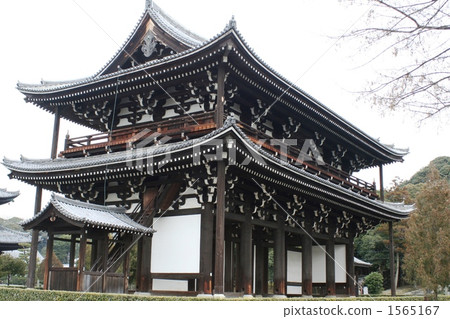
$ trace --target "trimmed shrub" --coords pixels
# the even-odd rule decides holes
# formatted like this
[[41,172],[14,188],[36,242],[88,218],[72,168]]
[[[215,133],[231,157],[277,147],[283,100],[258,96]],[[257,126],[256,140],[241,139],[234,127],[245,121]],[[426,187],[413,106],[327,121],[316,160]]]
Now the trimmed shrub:
[[383,275],[377,272],[372,272],[364,278],[365,285],[368,287],[369,293],[369,294],[374,295],[380,294],[383,290]]

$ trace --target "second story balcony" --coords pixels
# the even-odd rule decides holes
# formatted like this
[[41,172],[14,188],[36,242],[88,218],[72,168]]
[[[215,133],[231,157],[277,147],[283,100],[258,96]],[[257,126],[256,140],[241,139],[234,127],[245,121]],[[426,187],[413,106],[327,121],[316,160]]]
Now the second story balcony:
[[[59,157],[71,158],[100,155],[105,153],[122,151],[142,147],[146,147],[160,143],[173,143],[206,135],[217,128],[214,119],[214,111],[190,116],[185,116],[155,123],[149,123],[128,128],[121,128],[108,133],[100,133],[74,138],[66,137],[65,150],[60,153]],[[267,152],[310,173],[354,192],[373,199],[378,199],[375,183],[369,183],[331,165],[325,162],[319,162],[312,160],[305,160],[301,155],[302,150],[296,146],[288,145],[283,145],[283,141],[272,138],[239,121],[237,125],[252,142],[258,145]]]

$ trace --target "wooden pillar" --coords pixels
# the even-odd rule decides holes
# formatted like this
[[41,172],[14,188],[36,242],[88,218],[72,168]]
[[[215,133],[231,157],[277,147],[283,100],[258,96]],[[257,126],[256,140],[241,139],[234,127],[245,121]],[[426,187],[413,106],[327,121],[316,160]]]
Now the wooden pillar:
[[50,273],[52,266],[53,245],[54,241],[54,236],[51,230],[49,230],[48,233],[48,237],[46,251],[46,255],[44,267],[44,279],[43,286],[44,290],[48,290],[50,287],[49,288],[50,280]]
[[151,267],[151,252],[152,238],[148,236],[143,236],[138,242],[138,248],[137,271],[137,281],[136,279],[137,290],[141,292],[148,292],[152,290]]
[[235,286],[234,288],[235,292],[238,292],[240,286],[241,286],[240,282],[241,280],[240,257],[241,259],[240,248],[240,243],[235,242],[233,245],[234,248],[233,253],[234,258],[233,263],[234,274],[233,274],[235,282]]
[[391,287],[391,294],[392,296],[396,296],[396,282],[395,277],[394,254],[394,249],[393,228],[393,222],[389,220],[389,249],[390,267]]
[[264,255],[263,254],[264,261],[263,282],[262,293],[264,294],[268,294],[268,290],[269,274],[269,247],[264,247],[264,251],[263,249]]
[[[137,269],[136,290],[143,292],[148,292],[152,290],[151,267],[151,259],[152,237],[147,236],[143,236],[138,240],[137,263]],[[156,197],[158,194],[158,188],[149,188],[144,192],[142,200],[142,205],[143,215],[145,219],[145,224],[149,226],[153,225],[153,213],[155,210],[156,201]]]
[[253,259],[252,234],[251,215],[251,211],[245,211],[245,221],[241,225],[240,241],[241,245],[240,253],[241,257],[240,260],[241,276],[240,287],[240,291],[244,293],[244,295],[253,295]]
[[123,293],[128,293],[129,282],[129,278],[130,258],[130,253],[132,241],[133,239],[131,235],[129,237],[128,235],[124,241],[124,248],[126,251],[123,260],[123,266],[124,284],[124,288]]
[[[71,235],[70,249],[69,256],[69,267],[74,267],[75,263],[74,261],[75,259],[76,244],[76,240],[77,236],[75,235]],[[92,266],[92,261],[91,264]]]
[[280,216],[276,216],[278,217],[277,223],[277,227],[274,232],[274,295],[286,295],[286,250],[285,237],[284,220]]
[[[225,182],[226,184],[225,175],[225,162],[221,161],[217,161],[217,195],[216,210],[215,245],[214,276],[214,294],[222,295],[224,292],[224,252],[225,230]],[[217,100],[215,114],[215,121],[217,128],[221,128],[223,125],[224,117],[225,87],[225,66],[222,62],[218,67],[217,88]]]
[[335,270],[335,246],[334,239],[330,237],[326,242],[326,283],[327,295],[330,296],[336,296]]
[[214,294],[222,295],[224,292],[224,252],[225,230],[225,182],[226,184],[225,175],[225,162],[219,161],[217,164],[217,194],[215,235],[216,233],[215,244],[215,260],[214,267],[215,265],[214,278]]
[[109,240],[108,233],[106,232],[101,242],[102,260],[102,265],[101,269],[102,275],[102,292],[106,292],[107,290],[107,268],[108,254],[109,248],[108,250],[109,243],[108,238]]
[[384,197],[384,191],[383,174],[383,167],[381,163],[379,166],[379,170],[380,186],[380,200],[384,202],[385,198]]
[[305,228],[306,234],[301,237],[302,245],[302,296],[308,297],[312,296],[312,246],[311,229],[311,225],[307,224]]
[[52,145],[51,152],[51,158],[54,159],[57,157],[57,150],[59,135],[60,122],[59,107],[57,106],[56,105],[55,110],[54,124],[53,131]]
[[[35,288],[35,279],[37,260],[37,255],[39,239],[39,230],[32,230],[32,238],[30,250],[30,255],[29,260],[28,267],[27,288]],[[42,196],[42,187],[37,185],[36,189],[35,200],[34,215],[38,214],[41,210]]]
[[78,265],[77,286],[77,291],[82,291],[83,289],[84,275],[85,267],[86,247],[87,240],[86,236],[86,232],[83,228],[80,235],[80,239],[79,258]]
[[355,296],[356,292],[355,290],[356,284],[355,280],[354,259],[354,237],[355,236],[351,235],[349,237],[349,241],[346,245],[346,264],[347,280],[346,285],[347,283],[347,294],[350,296]]
[[232,292],[233,290],[233,245],[231,233],[231,228],[227,228],[225,234],[225,270],[224,279],[225,277],[224,290],[227,292]]
[[255,230],[256,234],[256,259],[255,264],[256,262],[255,277],[255,295],[264,295],[264,281],[267,277],[265,273],[267,271],[265,267],[265,250],[263,238],[263,233],[261,228],[258,228]]
[[201,227],[200,250],[200,270],[201,276],[198,289],[204,294],[212,295],[212,283],[213,261],[214,236],[213,231],[214,224],[213,207],[213,203],[207,203],[201,215]]

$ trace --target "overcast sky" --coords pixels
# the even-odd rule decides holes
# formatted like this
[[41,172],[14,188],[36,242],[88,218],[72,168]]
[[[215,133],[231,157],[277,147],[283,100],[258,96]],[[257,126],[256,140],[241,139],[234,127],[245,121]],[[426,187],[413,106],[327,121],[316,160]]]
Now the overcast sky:
[[[365,22],[364,15],[368,8],[353,6],[346,6],[336,0],[321,1],[307,0],[250,1],[160,0],[156,4],[186,28],[206,38],[210,38],[221,31],[234,14],[238,29],[249,45],[266,63],[347,120],[381,142],[411,150],[404,163],[389,164],[385,169],[385,185],[396,176],[406,179],[437,156],[450,155],[448,143],[449,129],[442,121],[433,121],[419,127],[416,120],[406,113],[388,113],[383,116],[366,101],[358,99],[358,94],[352,93],[362,89],[386,63],[361,67],[366,55],[360,53],[355,45],[342,40],[335,40],[348,29],[362,27]],[[2,65],[0,75],[2,102],[0,106],[0,156],[18,160],[21,154],[29,158],[49,158],[53,123],[53,116],[31,104],[24,102],[23,97],[15,88],[18,81],[26,83],[37,83],[41,80],[68,80],[92,76],[104,66],[128,37],[144,10],[145,0],[90,0],[22,0],[0,2],[0,24],[2,47],[0,54]],[[0,187],[13,191],[20,190],[21,194],[13,203],[0,206],[0,218],[14,217],[29,218],[33,213],[35,189],[27,184],[9,179],[7,169],[0,165]],[[86,130],[62,120],[60,135],[60,152],[67,130],[72,137],[87,134]],[[378,170],[367,170],[358,175],[367,181],[378,180]],[[50,195],[45,192],[43,202],[44,207]]]

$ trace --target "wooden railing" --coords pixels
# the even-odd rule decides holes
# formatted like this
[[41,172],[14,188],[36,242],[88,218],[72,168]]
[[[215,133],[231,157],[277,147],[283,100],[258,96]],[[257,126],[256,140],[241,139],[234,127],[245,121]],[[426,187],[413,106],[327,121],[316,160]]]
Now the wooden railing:
[[[301,150],[297,147],[289,145],[286,145],[287,153],[283,152],[278,148],[273,145],[266,143],[266,141],[271,139],[271,137],[260,132],[240,121],[238,125],[255,144],[261,145],[264,149],[270,153],[283,157],[292,161],[295,165],[299,165],[307,171],[320,177],[328,180],[343,187],[347,188],[366,196],[373,198],[378,198],[378,194],[376,192],[376,187],[374,183],[369,183],[356,177],[352,176],[344,171],[339,170],[326,163],[319,164],[314,164],[310,162],[302,161]],[[281,140],[277,142],[281,144]]]
[[124,281],[125,279],[123,274],[115,273],[107,273],[103,276],[105,276],[106,284],[105,282],[106,291],[103,291],[103,283],[102,272],[93,272],[87,271],[83,273],[83,282],[82,291],[96,292],[117,293],[124,293],[125,282]]
[[[111,151],[124,150],[148,138],[153,134],[157,133],[158,140],[163,136],[169,137],[171,142],[188,138],[193,138],[204,134],[216,128],[214,121],[213,112],[209,112],[190,116],[185,116],[154,123],[147,123],[129,128],[117,129],[111,132],[93,134],[80,137],[70,138],[66,138],[64,151],[59,154],[60,157],[75,157],[99,154]],[[151,145],[151,140],[147,146]]]
[[77,277],[78,269],[75,267],[66,268],[58,267],[54,267],[50,269],[49,281],[49,289],[52,290],[76,291],[77,287]]

